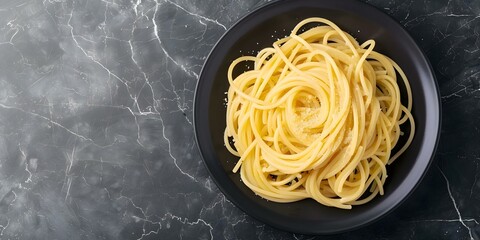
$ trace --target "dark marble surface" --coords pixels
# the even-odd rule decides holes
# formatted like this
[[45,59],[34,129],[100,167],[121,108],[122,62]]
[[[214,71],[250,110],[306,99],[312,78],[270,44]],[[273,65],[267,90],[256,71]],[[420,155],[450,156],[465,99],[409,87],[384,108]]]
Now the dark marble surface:
[[436,72],[442,95],[443,115],[442,136],[435,161],[418,189],[402,206],[380,221],[362,229],[338,236],[317,237],[296,235],[271,228],[249,217],[224,198],[210,178],[202,162],[194,140],[192,113],[194,89],[203,63],[216,41],[235,21],[266,1],[250,0],[196,0],[1,0],[0,8],[0,239],[296,239],[480,239],[480,127],[480,1],[445,0],[441,1],[381,0],[368,1],[400,21],[412,35],[426,53]]

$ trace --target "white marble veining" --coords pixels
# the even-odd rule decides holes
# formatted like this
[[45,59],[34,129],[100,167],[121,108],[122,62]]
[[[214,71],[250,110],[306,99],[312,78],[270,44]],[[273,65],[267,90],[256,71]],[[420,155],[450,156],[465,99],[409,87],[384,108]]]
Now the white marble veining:
[[411,34],[430,59],[438,79],[442,96],[443,116],[442,137],[435,162],[419,188],[399,209],[371,226],[339,236],[313,237],[283,232],[254,220],[232,205],[215,186],[202,162],[194,140],[192,114],[194,90],[204,61],[217,40],[237,20],[267,0],[212,1],[208,0],[5,0],[0,6],[0,239],[164,239],[422,239],[480,239],[480,183],[478,178],[480,155],[480,130],[477,123],[480,119],[480,2],[452,0],[444,1],[366,1],[396,18]]

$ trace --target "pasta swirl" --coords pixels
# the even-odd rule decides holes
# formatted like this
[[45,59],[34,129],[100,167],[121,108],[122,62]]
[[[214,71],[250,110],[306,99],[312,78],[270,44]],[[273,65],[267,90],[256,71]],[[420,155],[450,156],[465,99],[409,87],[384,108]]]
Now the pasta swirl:
[[[401,68],[390,58],[374,50],[375,40],[368,40],[361,44],[329,20],[321,18],[309,18],[302,21],[294,28],[289,36],[274,42],[272,46],[261,50],[256,56],[242,56],[232,62],[228,70],[229,89],[227,99],[226,127],[224,138],[226,148],[239,159],[233,171],[240,172],[242,182],[257,194],[266,199],[277,202],[292,202],[310,197],[323,205],[346,209],[350,209],[354,205],[363,204],[384,193],[383,186],[387,177],[386,165],[394,161],[412,142],[415,126],[412,114],[412,96],[408,80]],[[403,133],[399,125],[410,122],[406,143],[393,155],[392,151]],[[234,68],[245,61],[253,63],[253,69],[244,72],[237,76],[233,76]],[[397,76],[403,81],[406,92],[406,105],[402,105]],[[311,22],[320,25],[300,33],[300,29]]]

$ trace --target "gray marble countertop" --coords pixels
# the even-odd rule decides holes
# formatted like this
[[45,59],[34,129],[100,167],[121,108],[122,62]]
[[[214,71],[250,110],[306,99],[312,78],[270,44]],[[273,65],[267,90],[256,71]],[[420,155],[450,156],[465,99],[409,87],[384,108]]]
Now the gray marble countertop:
[[0,239],[309,239],[480,239],[480,182],[478,178],[480,158],[480,62],[480,1],[450,0],[446,1],[380,0],[367,1],[397,19],[409,31],[427,55],[436,73],[442,96],[443,118],[442,136],[435,160],[423,182],[410,198],[396,210],[375,224],[343,235],[323,237],[302,236],[277,230],[254,220],[232,205],[216,187],[203,164],[195,143],[192,122],[193,96],[199,73],[210,50],[223,33],[238,19],[266,2],[257,0],[204,0],[2,0],[0,7]]

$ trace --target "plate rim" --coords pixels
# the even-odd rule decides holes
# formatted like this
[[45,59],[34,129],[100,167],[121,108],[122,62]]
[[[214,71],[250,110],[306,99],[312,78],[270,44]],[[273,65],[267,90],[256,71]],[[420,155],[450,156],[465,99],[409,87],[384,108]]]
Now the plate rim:
[[[199,114],[197,108],[199,89],[202,83],[202,77],[206,68],[218,46],[230,32],[243,22],[247,20],[260,11],[278,4],[292,4],[290,0],[278,0],[273,2],[269,2],[256,7],[246,13],[232,24],[220,37],[213,46],[207,56],[198,77],[195,89],[193,101],[193,126],[195,137],[195,142],[199,151],[202,161],[208,172],[210,177],[227,200],[233,203],[233,205],[241,210],[247,215],[265,224],[280,230],[295,233],[310,235],[327,235],[343,233],[353,231],[374,223],[391,213],[406,201],[418,187],[429,170],[435,158],[437,151],[441,134],[442,120],[442,111],[441,98],[438,81],[431,63],[423,50],[402,24],[381,9],[368,3],[354,0],[341,0],[342,2],[352,6],[367,9],[392,22],[392,24],[397,25],[407,39],[413,43],[412,45],[419,54],[420,58],[419,60],[425,63],[429,68],[424,70],[430,75],[429,79],[433,86],[432,92],[436,95],[436,99],[435,103],[436,107],[435,111],[438,111],[438,115],[434,117],[437,122],[436,136],[431,151],[430,158],[419,176],[418,180],[408,192],[394,205],[384,209],[384,211],[367,221],[362,222],[355,225],[341,228],[337,228],[331,231],[315,231],[310,225],[307,230],[277,224],[258,214],[253,213],[247,209],[234,198],[228,192],[215,176],[205,158],[205,153],[198,135],[197,117]],[[313,0],[296,0],[294,4],[300,5],[300,3],[313,2]],[[326,1],[314,1],[321,9]]]

